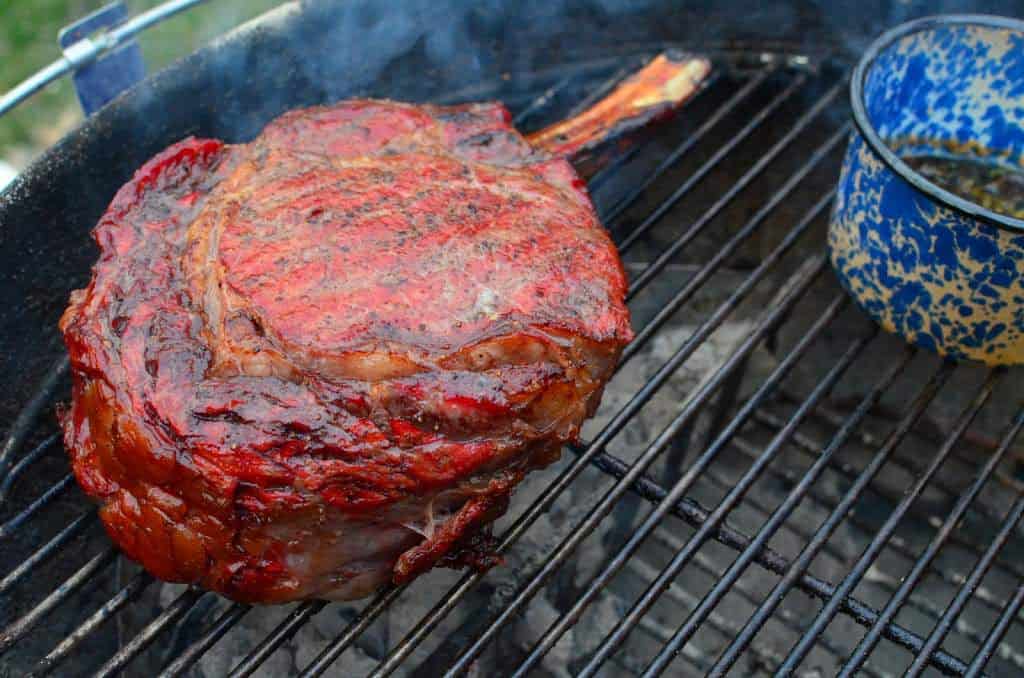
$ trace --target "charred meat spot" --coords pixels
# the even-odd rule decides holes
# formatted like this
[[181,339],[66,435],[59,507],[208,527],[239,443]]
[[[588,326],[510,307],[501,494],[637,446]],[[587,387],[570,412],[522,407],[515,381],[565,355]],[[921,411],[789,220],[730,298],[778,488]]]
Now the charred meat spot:
[[460,146],[478,147],[485,148],[490,146],[495,140],[496,132],[485,132],[465,139],[460,142]]
[[238,425],[247,423],[247,420],[234,410],[213,408],[207,408],[203,410],[194,410],[192,413],[195,418],[202,421],[219,422],[224,422]]
[[504,559],[497,552],[499,541],[493,534],[491,527],[487,525],[464,536],[457,542],[454,547],[438,560],[437,565],[441,567],[456,569],[468,567],[480,572],[484,572],[502,563]]
[[152,403],[146,402],[144,406],[144,410],[149,420],[155,424],[163,433],[168,439],[173,439],[177,436],[172,428],[156,410]]
[[128,317],[123,315],[119,315],[110,320],[110,325],[113,332],[118,337],[122,336],[125,329],[129,321]]
[[305,435],[310,433],[312,429],[309,425],[303,422],[295,420],[287,422],[282,425],[282,429],[287,432],[290,433]]
[[520,154],[518,149],[523,149],[525,145],[520,135],[515,130],[494,130],[480,133],[461,140],[458,145],[459,149],[465,151],[494,149],[498,153],[502,153],[508,150],[508,154],[513,157]]

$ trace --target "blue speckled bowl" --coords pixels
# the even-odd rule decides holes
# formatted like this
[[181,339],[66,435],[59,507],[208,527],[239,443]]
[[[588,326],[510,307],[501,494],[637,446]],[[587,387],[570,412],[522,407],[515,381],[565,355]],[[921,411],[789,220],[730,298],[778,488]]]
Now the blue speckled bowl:
[[868,50],[855,71],[850,89],[857,130],[851,136],[840,178],[829,235],[832,263],[844,287],[883,328],[940,354],[998,364],[1024,364],[1024,221],[990,211],[945,191],[912,170],[898,155],[923,154],[972,157],[1020,168],[1024,163],[1024,22],[988,16],[942,16],[906,23],[880,37]]

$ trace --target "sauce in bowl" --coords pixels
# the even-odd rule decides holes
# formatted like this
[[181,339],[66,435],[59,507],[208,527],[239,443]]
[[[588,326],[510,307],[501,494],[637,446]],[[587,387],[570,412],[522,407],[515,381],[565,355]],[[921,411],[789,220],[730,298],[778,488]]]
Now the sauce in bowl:
[[903,157],[904,162],[921,175],[938,186],[958,196],[998,213],[1017,218],[1024,218],[1024,169],[1012,169],[1002,166],[969,158],[956,158],[921,155]]

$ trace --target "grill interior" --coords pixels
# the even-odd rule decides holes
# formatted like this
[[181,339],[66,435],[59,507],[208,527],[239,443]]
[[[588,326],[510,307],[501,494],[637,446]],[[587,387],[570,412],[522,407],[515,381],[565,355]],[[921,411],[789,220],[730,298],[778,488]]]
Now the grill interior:
[[[116,554],[70,475],[56,430],[53,404],[66,396],[66,362],[59,363],[14,423],[0,455],[0,541],[0,660],[12,674],[313,675],[430,675],[477,671],[483,675],[652,675],[809,673],[1017,675],[1024,670],[1020,520],[1024,511],[1016,437],[1024,423],[1014,373],[942,362],[881,333],[844,297],[824,258],[827,215],[847,133],[846,62],[824,56],[719,51],[713,79],[679,117],[594,160],[589,183],[596,206],[619,245],[631,280],[629,298],[636,334],[582,443],[563,454],[562,461],[526,480],[496,528],[505,564],[485,574],[439,571],[354,604],[312,602],[276,608],[251,608],[197,590],[161,584]],[[585,107],[652,54],[555,69],[538,77],[531,96],[506,101],[526,131]],[[502,83],[486,83],[445,97],[446,102],[489,98]]]

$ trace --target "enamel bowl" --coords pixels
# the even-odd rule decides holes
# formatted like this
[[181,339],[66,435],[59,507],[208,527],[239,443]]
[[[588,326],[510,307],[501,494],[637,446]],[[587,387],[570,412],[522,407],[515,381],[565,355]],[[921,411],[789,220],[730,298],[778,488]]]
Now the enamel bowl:
[[856,131],[851,135],[838,186],[829,232],[830,258],[842,285],[881,326],[917,345],[956,359],[973,359],[993,365],[1024,363],[1024,221],[996,213],[946,191],[911,169],[899,156],[924,155],[978,159],[1020,169],[1024,162],[1024,22],[994,17],[949,15],[912,21],[887,32],[870,46],[853,74],[851,93]]

